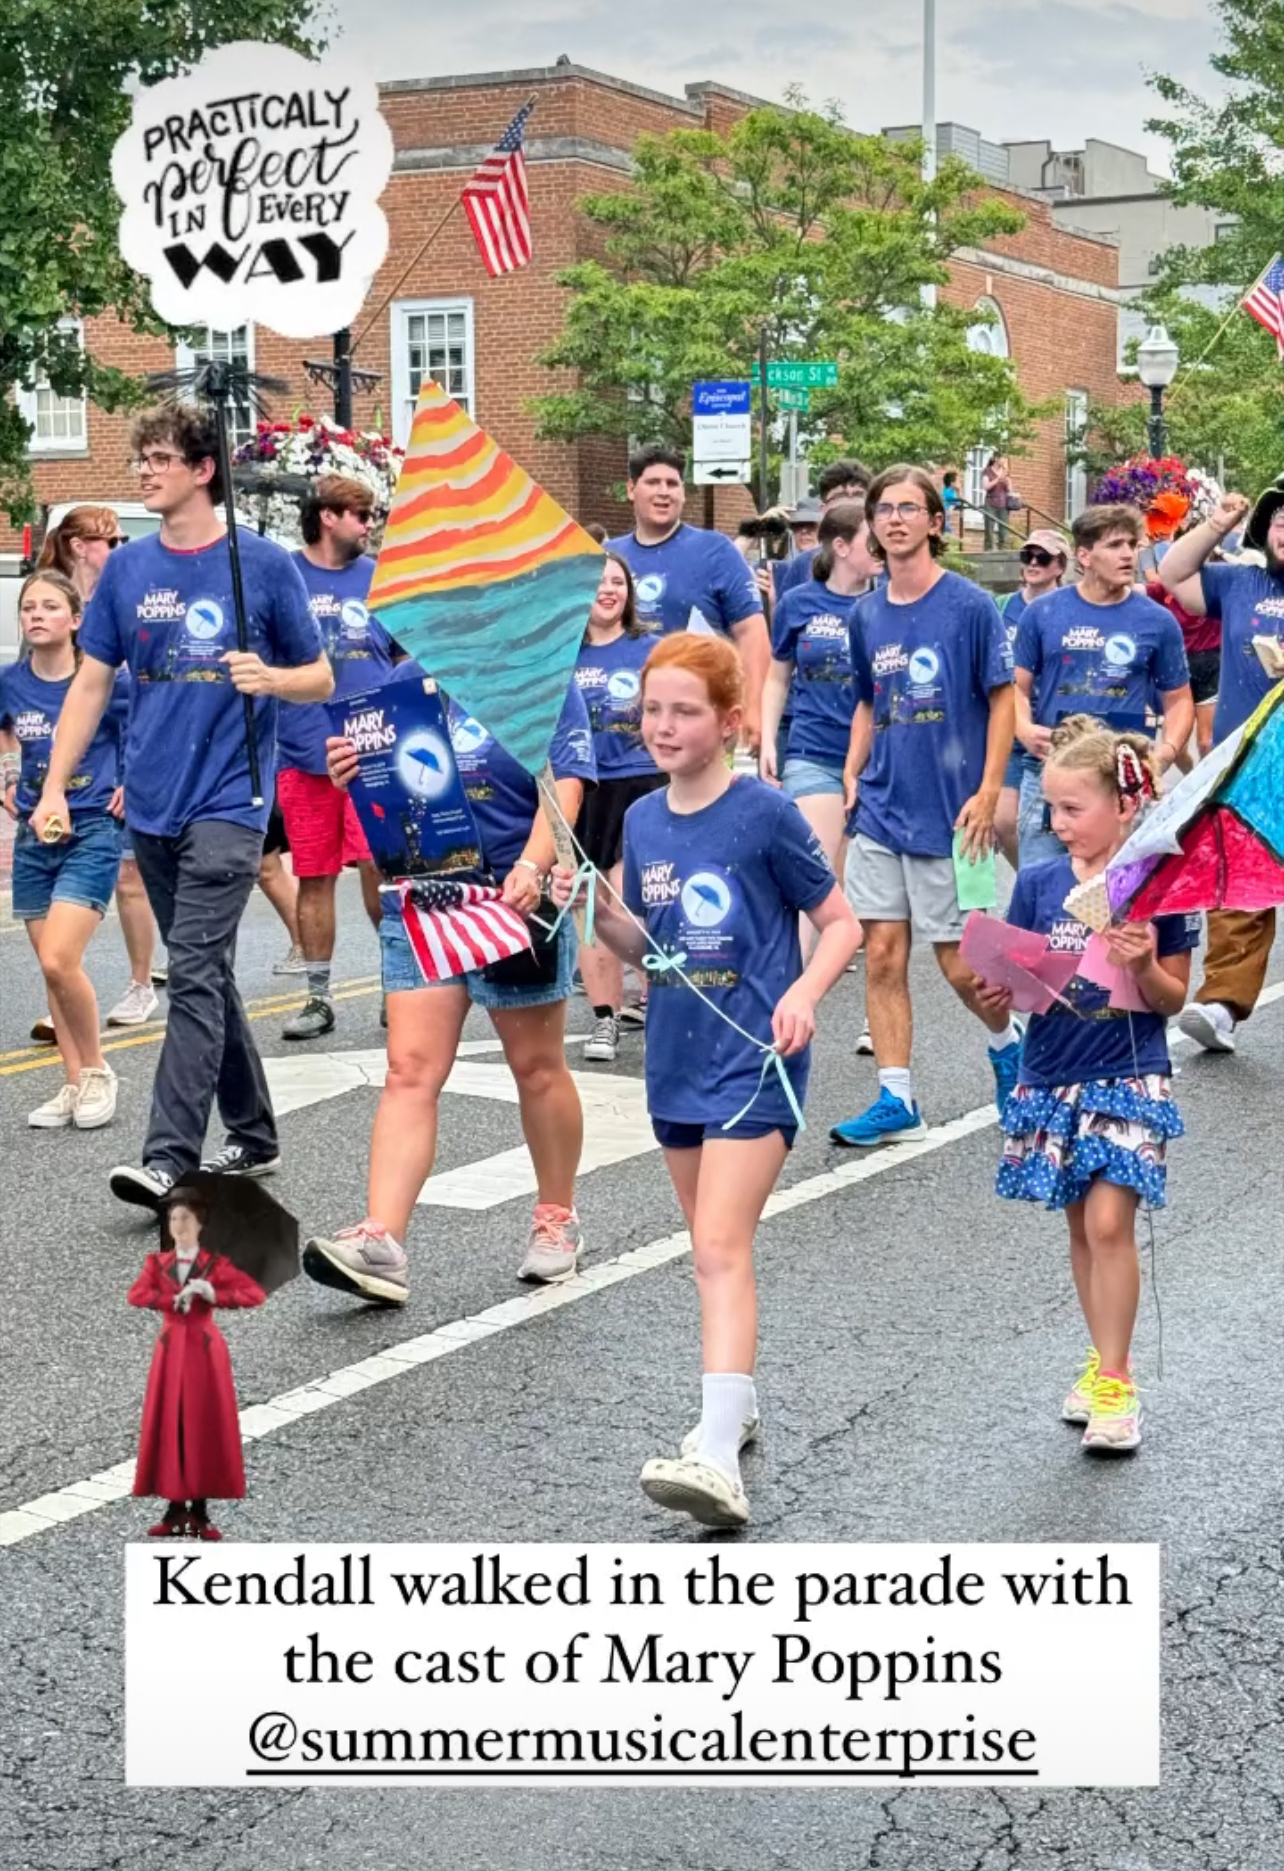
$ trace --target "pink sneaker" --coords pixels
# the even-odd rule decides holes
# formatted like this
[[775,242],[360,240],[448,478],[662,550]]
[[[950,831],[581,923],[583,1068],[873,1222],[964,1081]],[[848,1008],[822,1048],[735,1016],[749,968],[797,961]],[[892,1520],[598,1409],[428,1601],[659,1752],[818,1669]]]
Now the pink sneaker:
[[355,1226],[339,1230],[334,1237],[315,1237],[306,1243],[302,1262],[304,1271],[317,1283],[384,1304],[404,1305],[408,1299],[407,1258],[401,1246],[376,1219],[367,1218]]
[[545,1284],[559,1283],[574,1276],[583,1246],[582,1232],[576,1211],[551,1204],[537,1204],[524,1258],[518,1272],[518,1279]]

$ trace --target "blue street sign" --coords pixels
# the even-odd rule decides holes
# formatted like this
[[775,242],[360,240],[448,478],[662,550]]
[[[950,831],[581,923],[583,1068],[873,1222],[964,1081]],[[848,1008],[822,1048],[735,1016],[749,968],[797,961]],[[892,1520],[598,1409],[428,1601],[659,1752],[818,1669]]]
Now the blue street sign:
[[694,416],[730,414],[747,415],[751,413],[751,387],[748,381],[704,381],[693,384],[692,412]]

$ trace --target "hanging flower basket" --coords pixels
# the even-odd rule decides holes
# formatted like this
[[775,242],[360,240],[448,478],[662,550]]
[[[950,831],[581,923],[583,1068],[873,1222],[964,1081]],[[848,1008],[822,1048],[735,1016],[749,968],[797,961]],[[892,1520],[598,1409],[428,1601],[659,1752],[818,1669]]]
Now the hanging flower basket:
[[1154,458],[1139,454],[1109,470],[1102,478],[1092,496],[1092,504],[1130,504],[1140,508],[1145,517],[1148,536],[1153,540],[1169,539],[1174,535],[1201,494],[1205,495],[1210,483],[1196,471],[1188,471],[1178,457]]
[[369,549],[376,552],[405,452],[382,434],[342,429],[325,418],[303,414],[288,422],[259,422],[253,439],[242,444],[234,454],[233,478],[239,497],[237,506],[247,505],[251,519],[262,530],[291,545],[301,545],[300,504],[312,485],[324,474],[333,473],[360,480],[369,489],[374,518]]

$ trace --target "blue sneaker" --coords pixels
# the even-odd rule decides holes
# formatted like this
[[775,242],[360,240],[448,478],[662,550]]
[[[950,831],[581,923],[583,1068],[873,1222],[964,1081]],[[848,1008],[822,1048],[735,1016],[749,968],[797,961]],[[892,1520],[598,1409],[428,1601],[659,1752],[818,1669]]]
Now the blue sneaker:
[[987,1048],[995,1079],[997,1109],[1001,1119],[1008,1098],[1013,1094],[1018,1085],[1022,1046],[1018,1040],[1001,1049]]
[[927,1135],[928,1130],[917,1103],[911,1108],[884,1087],[877,1101],[862,1114],[833,1127],[829,1135],[834,1142],[848,1147],[873,1147],[885,1142],[906,1140]]

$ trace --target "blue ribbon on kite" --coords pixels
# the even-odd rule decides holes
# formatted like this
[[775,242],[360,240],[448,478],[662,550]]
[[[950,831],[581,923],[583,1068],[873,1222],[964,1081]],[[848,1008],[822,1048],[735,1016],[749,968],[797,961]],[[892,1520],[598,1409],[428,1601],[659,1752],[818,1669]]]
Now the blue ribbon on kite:
[[667,953],[657,952],[646,953],[643,959],[644,968],[653,973],[660,974],[671,970],[679,973],[687,961],[687,954],[683,951]]
[[570,895],[567,902],[561,909],[552,925],[548,925],[539,917],[531,918],[546,930],[551,940],[557,933],[563,921],[575,906],[582,886],[584,891],[584,920],[583,941],[587,944],[593,944],[594,934],[598,873],[595,865],[586,859],[578,868],[572,880]]
[[774,1067],[786,1098],[800,1130],[806,1129],[806,1123],[782,1055],[772,1048],[764,1048],[764,1055],[758,1084],[749,1100],[742,1109],[722,1126],[722,1130],[731,1130],[745,1118],[756,1103],[766,1086],[770,1072]]

